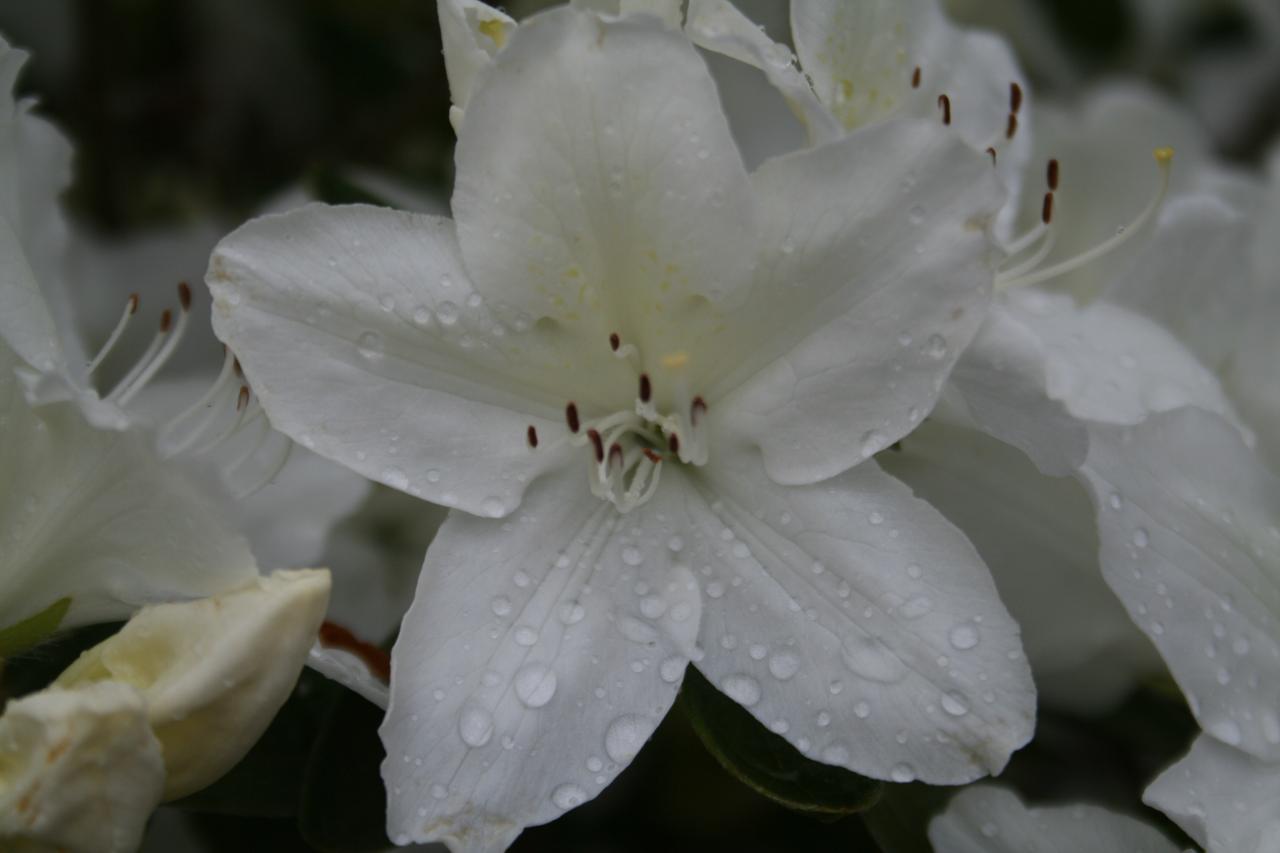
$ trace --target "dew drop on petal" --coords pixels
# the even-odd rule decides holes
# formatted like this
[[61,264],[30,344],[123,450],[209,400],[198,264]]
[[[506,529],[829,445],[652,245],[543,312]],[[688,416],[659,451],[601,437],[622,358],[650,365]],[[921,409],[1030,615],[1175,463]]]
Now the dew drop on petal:
[[547,704],[555,694],[557,683],[556,673],[547,664],[534,662],[526,664],[517,671],[514,680],[515,693],[521,702],[531,708],[538,708]]
[[684,673],[687,661],[683,658],[675,656],[666,659],[659,665],[659,674],[663,681],[667,683],[674,683],[680,680]]
[[403,490],[407,488],[409,484],[408,476],[404,471],[398,468],[387,468],[382,473],[381,479],[386,485],[399,490]]
[[952,716],[958,717],[963,716],[968,712],[968,706],[959,694],[951,692],[947,692],[942,695],[941,702],[942,707],[945,712]]
[[910,766],[904,763],[900,763],[891,768],[890,775],[891,780],[898,783],[908,783],[914,781],[915,777],[915,772]]
[[608,727],[605,734],[605,749],[610,759],[619,764],[626,764],[639,752],[654,730],[654,723],[644,716],[628,714],[616,718]]
[[513,638],[518,645],[525,647],[530,647],[537,643],[539,636],[539,632],[531,626],[522,625],[515,630]]
[[621,556],[624,563],[630,566],[640,566],[643,562],[643,554],[639,549],[633,546],[627,546],[622,549]]
[[459,734],[464,743],[470,747],[477,748],[481,747],[488,743],[492,736],[494,724],[492,715],[486,710],[477,706],[470,706],[463,711],[459,719]]
[[559,620],[566,625],[572,625],[581,621],[585,616],[585,608],[576,601],[568,601],[560,604],[557,613]]
[[491,496],[483,499],[481,505],[481,509],[484,514],[492,518],[499,518],[503,516],[506,510],[505,503],[501,498]]
[[373,331],[365,331],[357,338],[357,350],[360,355],[367,360],[372,361],[380,360],[384,355],[383,342],[381,336]]
[[512,605],[509,599],[504,596],[497,596],[491,600],[491,608],[495,615],[502,616],[508,615],[512,609]]
[[1134,545],[1139,548],[1145,548],[1149,543],[1149,535],[1144,528],[1137,528],[1132,535],[1132,541]]
[[979,636],[977,628],[972,623],[961,623],[953,628],[949,635],[949,643],[958,650],[966,650],[974,648],[979,643]]
[[458,318],[458,309],[457,305],[447,300],[440,303],[436,312],[438,320],[442,325],[451,326],[457,322]]
[[868,458],[881,450],[885,446],[886,442],[883,434],[876,430],[870,430],[863,434],[860,441],[860,447],[863,458]]
[[750,707],[756,704],[761,699],[761,686],[753,677],[743,674],[728,675],[721,681],[721,689],[725,694],[745,707]]
[[780,680],[787,680],[795,676],[801,666],[798,656],[788,652],[781,652],[771,657],[768,663],[768,667],[771,675]]
[[559,786],[553,791],[551,797],[554,804],[560,809],[569,810],[585,802],[587,798],[587,794],[579,785],[568,783]]

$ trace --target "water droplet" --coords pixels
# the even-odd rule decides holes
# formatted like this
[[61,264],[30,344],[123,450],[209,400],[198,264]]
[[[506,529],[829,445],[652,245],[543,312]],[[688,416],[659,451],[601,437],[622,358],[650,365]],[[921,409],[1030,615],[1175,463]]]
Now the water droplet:
[[674,656],[663,660],[659,667],[659,674],[663,681],[669,683],[674,683],[678,681],[682,678],[687,663],[685,659],[677,656]]
[[683,549],[684,545],[683,539],[677,535],[671,537],[668,541],[667,545],[670,550],[675,553],[679,553]]
[[861,454],[865,458],[869,458],[880,450],[885,446],[886,442],[884,435],[876,430],[870,430],[863,434],[860,441]]
[[842,657],[846,666],[854,673],[866,679],[882,683],[893,683],[901,680],[906,675],[906,667],[899,658],[895,655],[877,638],[865,636],[849,636],[842,642]]
[[986,822],[981,825],[980,830],[983,836],[987,838],[995,838],[999,833],[998,827],[994,823]]
[[960,695],[952,692],[942,694],[941,704],[944,711],[949,714],[957,717],[964,716],[968,711],[968,706]]
[[425,477],[429,483],[438,483],[441,478],[440,472],[434,469],[427,471]]
[[953,628],[949,635],[949,643],[958,650],[966,650],[974,648],[979,642],[979,636],[977,628],[972,623],[961,623]]
[[436,313],[439,321],[442,325],[451,326],[457,322],[458,318],[458,306],[452,302],[447,300],[441,302],[437,308]]
[[500,498],[493,496],[483,498],[481,505],[481,509],[484,514],[492,518],[501,518],[506,512],[505,502]]
[[932,601],[926,596],[915,596],[907,601],[898,608],[899,614],[904,618],[910,620],[919,618],[929,613],[932,608]]
[[947,353],[947,343],[945,338],[938,334],[933,334],[927,340],[924,352],[930,358],[936,360],[941,360]]
[[750,707],[756,704],[761,699],[761,686],[753,677],[743,674],[736,674],[725,677],[721,682],[721,689],[725,694],[745,707]]
[[896,764],[891,770],[890,773],[891,780],[898,783],[907,783],[912,782],[915,778],[914,770],[908,765],[904,763]]
[[477,706],[471,706],[463,711],[459,719],[459,733],[464,743],[469,746],[475,748],[481,747],[488,743],[492,736],[494,723],[492,715],[486,710]]
[[1208,733],[1229,746],[1236,746],[1242,741],[1242,734],[1239,726],[1234,720],[1224,719],[1212,723],[1207,729]]
[[439,281],[441,287],[446,289],[451,287],[453,283],[451,276],[446,273],[440,276]]
[[871,525],[877,526],[883,523],[884,519],[883,514],[878,511],[873,511],[868,515],[868,520]]
[[816,718],[816,723],[818,727],[825,728],[830,725],[832,719],[830,713],[824,710],[824,711],[819,712]]
[[908,220],[913,225],[918,225],[922,224],[925,218],[925,211],[923,207],[919,205],[913,205],[908,212]]
[[477,293],[471,293],[466,300],[466,305],[471,308],[479,308],[483,303],[482,297]]
[[658,619],[667,611],[667,602],[659,596],[648,596],[641,601],[640,608],[642,615],[649,619]]
[[605,750],[609,757],[620,765],[628,763],[640,750],[653,732],[654,724],[648,718],[633,714],[627,714],[617,718],[609,725],[605,734]]
[[838,742],[830,745],[823,749],[821,755],[822,759],[825,763],[839,765],[844,765],[848,763],[850,759],[850,753],[848,748],[843,744]]
[[384,355],[382,337],[374,331],[365,331],[358,337],[357,344],[358,353],[364,358],[371,361],[380,360]]
[[521,625],[515,631],[513,637],[515,642],[519,645],[525,647],[530,647],[537,643],[539,636],[539,632],[531,626]]
[[855,716],[861,719],[866,719],[870,714],[870,709],[869,704],[864,701],[860,701],[855,704],[853,709]]
[[585,609],[582,605],[575,601],[564,602],[559,606],[557,615],[560,621],[566,625],[572,625],[581,621],[585,616]]
[[417,325],[425,327],[429,325],[432,318],[432,314],[430,310],[424,306],[418,306],[413,313],[413,320]]
[[787,680],[795,676],[800,667],[800,661],[796,655],[786,652],[782,652],[771,657],[768,664],[769,671],[774,677],[780,680]]
[[725,592],[725,588],[722,582],[716,581],[712,581],[706,585],[706,594],[713,599],[717,599],[723,596]]
[[495,615],[504,616],[510,613],[512,609],[512,605],[509,599],[504,596],[496,596],[491,603],[491,608]]
[[1121,509],[1123,502],[1119,493],[1113,493],[1109,497],[1108,501],[1109,505],[1113,510],[1117,510]]
[[1134,545],[1139,548],[1144,548],[1148,546],[1149,542],[1149,533],[1143,528],[1137,528],[1132,535],[1132,541]]
[[382,309],[387,312],[392,312],[395,307],[395,300],[389,295],[383,294],[385,295],[380,296],[378,301]]
[[586,792],[580,786],[570,783],[559,786],[553,791],[551,797],[554,804],[560,809],[569,810],[585,802],[587,798]]
[[547,704],[555,694],[557,683],[556,673],[546,664],[534,662],[526,664],[517,671],[514,681],[514,688],[517,696],[522,703],[531,708],[539,708]]
[[633,546],[627,546],[622,549],[621,556],[624,563],[630,566],[640,566],[643,562],[643,554],[639,549]]
[[398,468],[388,468],[382,472],[382,480],[386,485],[399,490],[403,490],[407,488],[409,484],[408,478],[405,472]]

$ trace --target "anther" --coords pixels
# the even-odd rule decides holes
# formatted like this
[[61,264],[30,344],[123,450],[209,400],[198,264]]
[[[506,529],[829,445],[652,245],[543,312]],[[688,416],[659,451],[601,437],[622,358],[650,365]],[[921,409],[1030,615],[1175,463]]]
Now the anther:
[[527,429],[527,434],[526,434],[528,446],[532,449],[536,449],[538,445],[538,435],[534,425],[529,425]]
[[668,438],[668,448],[671,453],[678,454],[680,445],[678,434],[672,433]]
[[587,434],[593,446],[596,462],[600,463],[604,461],[604,448],[602,439],[600,433],[594,429],[589,429]]
[[1059,184],[1059,162],[1056,158],[1048,160],[1046,176],[1047,184],[1051,191],[1056,191]]
[[650,402],[652,395],[652,387],[650,379],[647,373],[641,373],[639,377],[639,387],[638,392],[639,398],[642,403],[646,403]]
[[166,333],[169,331],[172,324],[172,313],[169,309],[165,309],[161,316],[159,329],[161,333]]
[[707,405],[701,396],[696,396],[691,404],[690,411],[690,419],[691,425],[696,427],[700,418],[707,410]]
[[133,292],[128,299],[127,314],[132,315],[137,312],[140,302],[139,294]]
[[236,411],[238,412],[243,410],[248,403],[250,395],[250,391],[247,385],[242,385],[239,391],[236,404]]
[[1047,192],[1044,196],[1042,206],[1042,213],[1041,217],[1043,224],[1048,225],[1052,222],[1054,199],[1054,192]]
[[642,452],[649,461],[655,464],[661,463],[663,461],[663,457],[655,451],[647,447],[642,449]]
[[575,403],[569,402],[566,407],[565,413],[567,425],[571,433],[578,433],[580,426],[579,414]]
[[997,152],[995,148],[990,146],[986,148],[986,153],[988,153],[991,159],[993,166],[997,165]]
[[913,71],[911,79],[911,85],[914,90],[920,88],[922,72],[920,66],[916,66]]
[[179,299],[181,308],[184,311],[190,310],[192,302],[192,293],[189,285],[185,282],[180,282],[178,286]]
[[1020,85],[1016,82],[1010,82],[1010,109],[1011,113],[1015,114],[1019,112],[1023,101],[1023,93]]
[[624,459],[624,452],[620,443],[614,442],[609,449],[609,464],[611,467],[615,465],[622,466]]
[[942,120],[944,125],[951,125],[951,104],[948,94],[940,94],[937,100],[938,107],[942,110]]
[[1008,117],[1005,135],[1007,139],[1012,139],[1016,134],[1018,127],[1018,120],[1016,114],[1011,112]]
[[617,352],[621,344],[620,337],[617,333],[611,333],[609,337],[610,346],[612,351]]
[[119,341],[128,324],[130,319],[138,310],[140,299],[138,293],[133,293],[128,298],[125,309],[112,332],[105,343],[89,364],[86,373],[91,374],[97,369]]

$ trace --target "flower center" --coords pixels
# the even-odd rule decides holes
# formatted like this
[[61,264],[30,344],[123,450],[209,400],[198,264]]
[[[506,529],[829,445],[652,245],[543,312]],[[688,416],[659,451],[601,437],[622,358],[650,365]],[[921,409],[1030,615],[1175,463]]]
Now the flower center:
[[[583,419],[576,402],[566,403],[565,418],[568,434],[563,440],[588,450],[589,480],[593,494],[610,501],[623,513],[643,504],[656,492],[663,466],[675,463],[703,466],[708,458],[706,418],[708,408],[704,398],[690,392],[685,371],[690,356],[685,352],[679,351],[663,355],[659,361],[667,388],[657,389],[648,371],[638,370],[636,395],[632,407]],[[622,342],[619,334],[610,334],[609,345],[614,357],[631,361],[639,367],[642,362],[638,348],[632,344]],[[535,427],[529,426],[526,439],[532,450],[538,447],[539,439]],[[662,405],[656,393],[661,390]]]

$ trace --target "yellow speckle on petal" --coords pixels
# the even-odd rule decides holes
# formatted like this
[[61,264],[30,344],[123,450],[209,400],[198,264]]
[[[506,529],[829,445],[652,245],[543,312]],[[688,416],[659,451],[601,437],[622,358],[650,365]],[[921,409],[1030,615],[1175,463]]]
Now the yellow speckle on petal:
[[685,351],[677,351],[663,356],[661,360],[662,365],[666,368],[672,370],[678,369],[683,367],[689,362],[689,354]]
[[498,49],[502,49],[507,39],[507,34],[503,22],[498,19],[487,19],[479,22],[478,28],[481,33],[490,38]]

